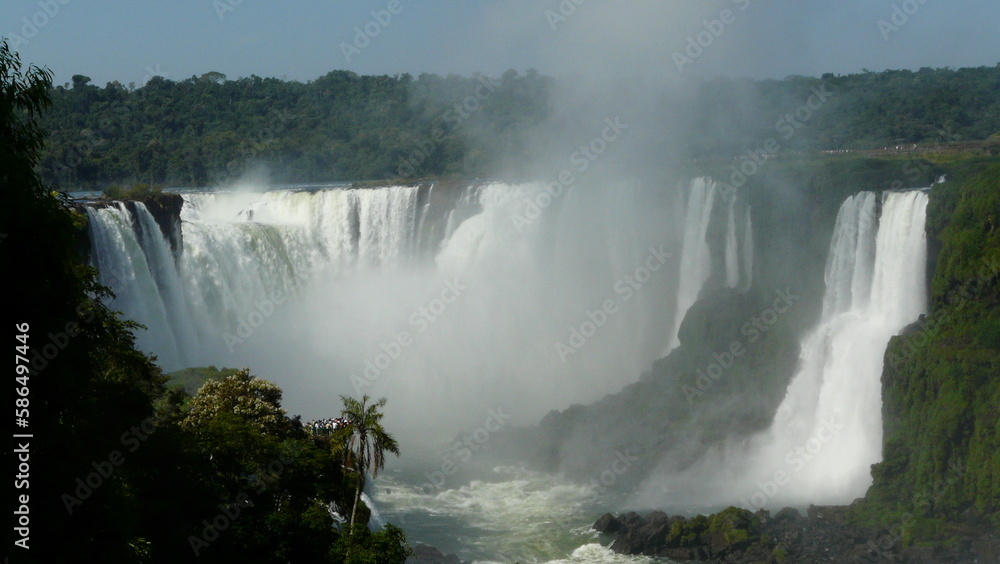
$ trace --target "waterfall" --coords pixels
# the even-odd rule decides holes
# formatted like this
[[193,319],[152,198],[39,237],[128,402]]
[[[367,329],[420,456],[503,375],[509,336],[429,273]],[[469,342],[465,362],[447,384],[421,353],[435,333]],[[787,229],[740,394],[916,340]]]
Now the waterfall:
[[[385,527],[385,522],[380,513],[375,503],[366,491],[362,491],[360,495],[361,500],[369,508],[370,512],[369,528],[375,531],[380,530]],[[372,486],[366,485],[366,490]]]
[[340,512],[341,510],[335,501],[331,501],[327,506],[327,510],[329,515],[334,523],[335,528],[339,529],[348,521]]
[[736,201],[736,197],[731,197],[729,202],[724,256],[725,260],[726,276],[726,284],[729,288],[736,289],[740,282],[739,259],[738,248],[739,244],[737,234],[735,205]]
[[[683,236],[677,223],[662,220],[675,209],[675,195],[661,190],[624,190],[616,184],[552,194],[543,183],[482,183],[464,187],[390,186],[378,188],[196,193],[182,195],[180,248],[174,252],[140,204],[90,207],[92,255],[103,279],[119,294],[114,306],[150,328],[138,338],[140,349],[156,354],[167,372],[191,366],[245,366],[284,388],[286,405],[307,417],[324,417],[337,410],[337,394],[387,396],[393,404],[388,424],[421,443],[452,439],[456,430],[478,428],[491,409],[515,410],[521,422],[536,421],[548,411],[594,400],[633,381],[662,353],[663,337],[670,330],[676,287],[676,263],[666,263]],[[690,291],[692,303],[705,279],[699,279]],[[595,317],[609,301],[615,313]],[[706,180],[701,198],[712,197]]]
[[665,354],[680,344],[678,333],[685,314],[696,301],[701,290],[712,273],[712,255],[706,236],[711,218],[716,189],[716,184],[708,178],[698,178],[692,182],[685,213],[683,243],[681,254],[680,275],[677,293],[673,327],[668,340],[669,345]]
[[[113,309],[128,312],[130,318],[145,325],[147,329],[137,331],[136,339],[139,349],[158,352],[168,359],[180,358],[180,353],[175,335],[168,319],[184,313],[172,309],[176,286],[170,287],[169,276],[157,265],[151,266],[147,257],[170,264],[168,247],[161,247],[154,240],[162,237],[154,221],[142,225],[146,246],[140,243],[132,215],[122,202],[111,206],[99,209],[87,207],[89,232],[93,247],[92,259],[100,274],[100,282],[112,289],[116,296],[110,305]],[[140,217],[148,216],[148,211],[140,202],[137,206]],[[166,295],[168,303],[163,302]]]
[[831,241],[825,272],[826,289],[820,323],[802,339],[799,364],[769,429],[748,439],[733,439],[710,449],[691,465],[679,472],[669,455],[633,498],[641,504],[656,503],[680,506],[713,507],[735,504],[752,510],[811,504],[845,504],[864,494],[871,483],[870,466],[882,459],[881,380],[884,353],[890,338],[916,319],[926,308],[925,276],[927,245],[924,229],[928,196],[920,191],[885,193],[878,216],[878,195],[867,191],[850,197],[840,207]]
[[178,273],[169,242],[161,231],[153,216],[142,202],[135,202],[135,218],[139,224],[140,241],[158,289],[166,315],[166,322],[177,346],[177,352],[180,362],[185,363],[190,362],[198,348],[198,335],[187,301],[183,284]]
[[800,365],[779,408],[769,432],[762,438],[757,463],[764,472],[755,476],[763,479],[784,467],[791,481],[764,503],[760,491],[745,498],[754,506],[788,503],[846,503],[864,494],[871,482],[870,466],[881,460],[882,425],[881,416],[881,376],[884,352],[890,338],[926,310],[925,270],[926,254],[925,220],[928,195],[918,191],[885,194],[881,218],[876,222],[876,195],[867,191],[848,199],[841,207],[831,244],[825,276],[827,286],[821,324],[803,340]]
[[863,192],[847,199],[840,208],[830,246],[824,278],[826,286],[823,302],[822,320],[826,320],[853,307],[859,308],[868,305],[871,289],[872,277],[875,265],[875,250],[877,223],[876,194],[869,192]]
[[754,238],[752,218],[752,208],[747,206],[745,226],[745,232],[743,242],[744,278],[743,287],[743,292],[749,291],[752,286],[753,280],[754,250]]

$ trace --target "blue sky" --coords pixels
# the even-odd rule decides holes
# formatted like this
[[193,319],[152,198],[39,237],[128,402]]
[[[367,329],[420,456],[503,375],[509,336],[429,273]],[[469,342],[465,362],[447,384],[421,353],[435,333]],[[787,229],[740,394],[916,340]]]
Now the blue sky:
[[[532,67],[546,73],[636,73],[667,77],[723,75],[778,79],[790,74],[846,73],[869,69],[996,65],[1000,60],[1000,3],[995,0],[691,0],[398,0],[398,11],[386,25],[375,22],[372,13],[386,10],[393,0],[69,0],[4,0],[0,6],[0,34],[9,38],[25,61],[53,69],[57,83],[67,82],[73,74],[89,75],[98,86],[110,80],[140,84],[153,73],[177,80],[215,70],[233,78],[253,74],[307,81],[339,68],[366,74],[472,73],[499,74],[510,67],[522,71]],[[679,69],[675,57],[700,33],[706,46],[691,63]],[[348,60],[341,45],[354,43],[356,30],[367,26],[378,34]],[[714,25],[726,9],[731,11],[730,24]],[[895,29],[879,28],[879,20],[894,25]],[[899,11],[893,23],[894,5]]]

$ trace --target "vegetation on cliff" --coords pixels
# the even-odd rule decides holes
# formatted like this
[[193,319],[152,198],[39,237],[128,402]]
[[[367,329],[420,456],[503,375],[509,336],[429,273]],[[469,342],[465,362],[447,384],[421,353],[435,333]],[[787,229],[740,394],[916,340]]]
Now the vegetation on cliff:
[[995,162],[972,161],[962,168],[952,181],[934,188],[929,211],[928,238],[940,249],[932,279],[931,312],[891,342],[886,354],[883,384],[884,461],[873,467],[875,482],[867,497],[865,517],[880,513],[912,515],[916,524],[912,535],[916,540],[948,535],[945,522],[989,522],[1000,527],[1000,323],[1000,165]]

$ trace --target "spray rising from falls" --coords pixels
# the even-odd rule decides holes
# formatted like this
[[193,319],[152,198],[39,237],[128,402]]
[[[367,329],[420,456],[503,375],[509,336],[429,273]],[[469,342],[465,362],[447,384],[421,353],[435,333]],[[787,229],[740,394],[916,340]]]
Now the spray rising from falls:
[[651,479],[639,496],[662,496],[664,486],[669,493],[663,503],[685,505],[721,505],[736,503],[751,509],[815,503],[846,503],[864,494],[871,482],[870,466],[880,460],[882,432],[880,380],[884,353],[890,338],[926,310],[926,237],[924,231],[928,195],[919,191],[885,194],[880,219],[877,213],[877,195],[867,192],[851,197],[842,206],[837,219],[825,273],[826,286],[821,323],[802,341],[799,371],[792,380],[770,428],[747,443],[732,444],[711,451],[686,471]]
[[[705,178],[692,183],[685,224],[667,220],[676,208],[676,194],[617,186],[568,191],[554,198],[542,183],[408,186],[362,189],[282,190],[259,193],[185,194],[179,231],[166,238],[140,202],[89,208],[94,263],[119,296],[112,306],[150,328],[139,335],[140,348],[155,353],[167,371],[194,366],[245,366],[282,386],[289,410],[313,418],[338,412],[337,394],[387,396],[392,404],[387,421],[406,439],[451,440],[455,432],[476,430],[496,410],[512,414],[516,422],[536,421],[549,410],[596,399],[636,379],[663,351],[663,343],[707,281],[713,254],[703,254],[716,188]],[[696,264],[678,296],[677,263],[670,255],[684,242],[684,261]],[[172,252],[168,238],[180,243]]]

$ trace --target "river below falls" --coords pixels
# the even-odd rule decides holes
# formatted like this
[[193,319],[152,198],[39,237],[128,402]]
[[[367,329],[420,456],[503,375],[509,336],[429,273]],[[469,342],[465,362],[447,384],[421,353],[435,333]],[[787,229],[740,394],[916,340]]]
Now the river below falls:
[[400,470],[390,470],[379,476],[370,493],[378,512],[372,521],[393,523],[405,530],[409,544],[426,544],[470,562],[531,563],[641,563],[654,561],[646,558],[616,555],[605,547],[614,539],[594,532],[590,525],[609,509],[602,504],[600,492],[591,486],[572,483],[550,474],[531,471],[516,467],[496,467],[483,479],[472,480],[464,484],[446,484],[440,488],[428,487],[424,476]]

